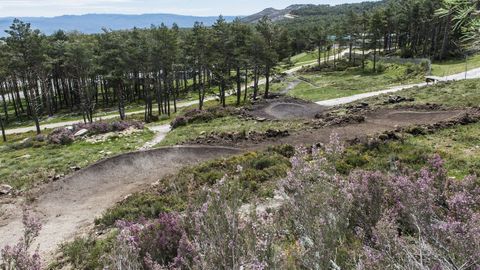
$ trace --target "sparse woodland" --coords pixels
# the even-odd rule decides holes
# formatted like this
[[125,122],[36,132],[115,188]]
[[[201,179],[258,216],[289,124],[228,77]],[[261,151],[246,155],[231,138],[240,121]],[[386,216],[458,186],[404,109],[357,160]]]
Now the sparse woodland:
[[[266,78],[265,96],[269,95],[269,83],[279,62],[296,53],[317,48],[320,56],[335,55],[333,44],[339,44],[343,48],[361,50],[364,57],[366,50],[373,50],[373,55],[396,53],[403,57],[426,57],[440,60],[463,53],[466,49],[460,45],[465,41],[477,42],[478,31],[475,27],[478,21],[477,1],[404,0],[373,3],[343,5],[333,7],[323,6],[306,7],[292,12],[300,18],[290,22],[273,23],[266,18],[254,25],[245,24],[239,19],[231,23],[225,22],[221,16],[211,28],[198,23],[191,29],[181,29],[177,27],[153,26],[149,29],[136,29],[125,31],[110,31],[106,28],[102,34],[92,35],[59,32],[47,37],[26,23],[15,20],[0,46],[0,92],[2,99],[2,112],[1,123],[2,131],[12,120],[31,119],[35,121],[37,132],[41,132],[39,116],[53,116],[62,112],[80,112],[86,122],[93,120],[97,108],[117,108],[120,119],[125,119],[125,106],[134,103],[145,104],[145,121],[151,121],[155,114],[154,107],[160,116],[177,110],[177,101],[193,92],[198,98],[200,110],[206,96],[214,91],[224,105],[227,90],[236,89],[237,104],[251,96],[254,100],[258,95],[258,80]],[[252,92],[247,94],[249,82],[254,85]],[[350,52],[349,61],[356,59]]]

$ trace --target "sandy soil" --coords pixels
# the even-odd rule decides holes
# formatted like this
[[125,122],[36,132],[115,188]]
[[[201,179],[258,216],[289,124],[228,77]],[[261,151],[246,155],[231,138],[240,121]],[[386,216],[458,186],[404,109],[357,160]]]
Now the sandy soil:
[[[40,251],[47,259],[58,245],[64,241],[72,238],[92,225],[94,218],[99,216],[106,210],[130,194],[173,173],[177,172],[181,167],[210,159],[236,154],[241,151],[232,148],[201,146],[174,147],[129,153],[98,162],[64,179],[48,184],[35,194],[36,199],[29,207],[41,220],[43,227],[36,244],[40,244]],[[0,223],[0,246],[15,243],[21,235],[22,231],[21,216],[21,202],[3,204],[2,210],[5,212]]]

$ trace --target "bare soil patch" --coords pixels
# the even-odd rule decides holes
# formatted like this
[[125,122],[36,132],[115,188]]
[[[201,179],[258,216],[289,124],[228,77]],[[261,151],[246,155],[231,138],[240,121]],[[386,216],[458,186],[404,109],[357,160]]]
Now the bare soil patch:
[[272,99],[267,99],[261,100],[254,104],[251,109],[247,110],[245,114],[252,116],[252,117],[263,118],[274,120],[303,119],[310,119],[314,118],[316,114],[320,113],[327,110],[327,108],[316,104],[315,103],[293,98],[284,96],[280,96]]
[[317,119],[311,119],[305,122],[305,128],[294,131],[288,131],[288,136],[258,136],[252,139],[244,135],[233,133],[226,137],[235,139],[225,139],[217,135],[217,139],[211,139],[200,138],[189,143],[192,144],[209,144],[229,146],[245,149],[255,149],[269,146],[273,144],[290,144],[294,145],[324,143],[328,142],[331,134],[335,131],[344,141],[357,141],[369,137],[377,137],[381,134],[392,132],[405,132],[410,133],[409,129],[437,127],[440,128],[458,124],[463,124],[470,115],[478,115],[480,119],[480,113],[476,110],[472,109],[456,110],[436,110],[430,111],[398,108],[393,109],[363,110],[359,112],[345,115],[337,115],[330,113],[317,114]]
[[[59,244],[86,230],[92,225],[94,218],[99,216],[106,210],[130,194],[139,190],[146,185],[152,184],[168,175],[176,172],[182,167],[210,159],[237,154],[239,150],[231,148],[203,146],[188,146],[163,148],[147,151],[129,153],[101,161],[58,181],[50,183],[32,195],[35,199],[28,207],[41,218],[43,228],[37,241],[40,246],[41,253],[45,256],[54,251]],[[22,234],[22,226],[21,215],[22,203],[17,200],[15,202],[5,203],[2,207],[4,214],[0,223],[0,246],[16,242]]]

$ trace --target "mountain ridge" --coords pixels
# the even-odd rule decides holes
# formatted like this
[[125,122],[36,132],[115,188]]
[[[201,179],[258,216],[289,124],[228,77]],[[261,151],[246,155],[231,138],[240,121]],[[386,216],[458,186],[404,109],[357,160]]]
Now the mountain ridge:
[[[31,24],[32,28],[41,30],[44,34],[51,34],[58,30],[63,30],[68,32],[77,31],[88,34],[100,33],[103,28],[114,30],[122,30],[131,29],[135,27],[140,28],[146,28],[152,25],[159,25],[163,23],[168,26],[172,26],[174,22],[180,27],[185,28],[193,26],[195,22],[201,22],[208,26],[212,25],[218,18],[218,16],[199,16],[181,15],[165,13],[152,13],[133,15],[135,14],[113,14],[92,13],[81,15],[66,15],[51,17],[0,17],[0,36],[6,36],[5,32],[16,18]],[[224,16],[226,21],[233,21],[237,16]]]

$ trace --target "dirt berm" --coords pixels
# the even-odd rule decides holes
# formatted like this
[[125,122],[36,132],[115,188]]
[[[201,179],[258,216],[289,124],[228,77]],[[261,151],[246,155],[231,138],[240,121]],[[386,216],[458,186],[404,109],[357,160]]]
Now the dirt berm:
[[[44,256],[55,250],[58,244],[70,239],[93,224],[93,217],[98,217],[107,209],[130,194],[168,175],[176,172],[182,167],[210,159],[218,158],[240,153],[238,149],[222,147],[198,146],[182,146],[176,147],[163,148],[147,151],[135,152],[117,156],[101,161],[75,173],[64,179],[49,184],[36,194],[37,199],[29,206],[41,220],[43,227],[36,244],[40,244],[40,251]],[[0,246],[15,243],[22,234],[22,225],[21,220],[22,212],[20,202],[15,205],[4,206],[4,210],[8,209],[6,214],[0,222]]]

